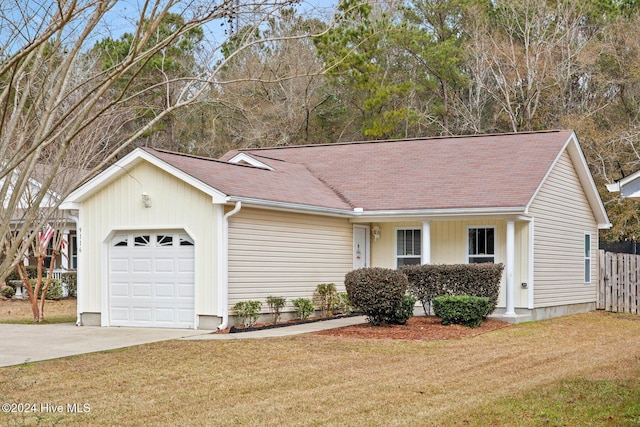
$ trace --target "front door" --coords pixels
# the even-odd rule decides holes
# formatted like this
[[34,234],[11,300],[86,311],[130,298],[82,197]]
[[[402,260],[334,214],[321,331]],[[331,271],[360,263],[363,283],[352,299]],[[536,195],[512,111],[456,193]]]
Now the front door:
[[357,269],[365,267],[369,267],[370,262],[369,243],[370,245],[369,234],[369,227],[365,226],[355,225],[353,231],[353,268]]

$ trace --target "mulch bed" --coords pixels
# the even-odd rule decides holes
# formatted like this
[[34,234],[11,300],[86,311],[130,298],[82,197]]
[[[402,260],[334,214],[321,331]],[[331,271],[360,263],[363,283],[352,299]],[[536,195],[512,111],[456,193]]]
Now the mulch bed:
[[406,325],[394,325],[372,326],[367,323],[322,331],[315,332],[315,334],[327,336],[350,338],[373,339],[427,340],[443,340],[467,338],[510,326],[511,323],[489,318],[484,320],[480,326],[476,328],[472,328],[460,325],[442,325],[440,318],[433,316],[414,316],[408,320]]
[[[479,327],[473,328],[461,325],[442,325],[440,318],[433,316],[414,316],[408,320],[406,325],[392,325],[372,326],[367,323],[315,332],[314,334],[328,336],[349,338],[376,339],[419,340],[439,340],[460,339],[475,336],[510,326],[510,323],[491,318],[485,319]],[[321,317],[311,318],[303,321],[295,319],[277,324],[263,323],[256,324],[248,328],[233,326],[217,333],[239,333],[265,329],[285,327],[303,323],[310,323],[334,319],[342,317],[355,316],[360,314],[353,314],[328,317]]]

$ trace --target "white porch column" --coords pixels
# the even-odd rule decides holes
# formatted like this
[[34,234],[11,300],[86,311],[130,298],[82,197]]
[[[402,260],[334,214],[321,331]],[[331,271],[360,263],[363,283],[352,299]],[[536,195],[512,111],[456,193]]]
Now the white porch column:
[[516,317],[514,299],[515,286],[514,281],[515,259],[515,224],[513,220],[507,221],[506,238],[506,264],[505,268],[506,274],[506,309],[503,317]]
[[422,225],[422,247],[421,264],[431,264],[431,246],[430,241],[431,243],[430,232],[430,221],[424,221]]

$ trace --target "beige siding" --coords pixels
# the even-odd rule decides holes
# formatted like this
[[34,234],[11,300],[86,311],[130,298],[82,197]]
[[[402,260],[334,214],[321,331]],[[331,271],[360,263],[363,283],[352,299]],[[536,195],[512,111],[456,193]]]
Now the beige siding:
[[[434,221],[430,222],[431,242],[431,263],[436,264],[462,264],[467,263],[468,227],[496,227],[496,262],[505,264],[506,255],[506,222],[501,220],[458,220],[456,221]],[[515,283],[515,306],[524,308],[528,307],[528,291],[519,285],[524,282],[529,282],[529,224],[525,222],[516,222],[515,229],[516,250]],[[422,222],[379,223],[381,230],[381,238],[377,241],[372,241],[372,266],[390,268],[396,268],[396,241],[395,237],[397,228],[422,228]],[[499,306],[505,306],[504,279],[499,300]]]
[[[565,152],[543,185],[530,208],[530,213],[535,217],[534,232],[534,307],[543,307],[579,303],[595,302],[596,296],[598,232],[597,224],[568,154]],[[584,284],[584,232],[590,232],[592,236],[591,246],[592,262],[591,284]]]
[[[103,287],[107,287],[107,258],[108,244],[115,231],[124,230],[151,230],[155,229],[178,230],[186,230],[195,241],[196,314],[217,314],[217,274],[214,263],[217,258],[216,211],[223,207],[213,205],[211,197],[190,186],[150,164],[145,162],[139,165],[95,195],[83,203],[81,213],[81,239],[80,268],[83,269],[82,278],[89,286],[83,286],[79,295],[82,312],[102,312]],[[141,198],[142,191],[148,193],[152,203],[151,208],[143,208]]]
[[286,297],[290,306],[291,300],[302,297],[311,298],[318,283],[334,283],[343,290],[344,275],[351,270],[353,265],[352,248],[352,226],[347,219],[343,219],[256,209],[245,208],[229,219],[229,303],[231,308],[237,301],[250,300],[261,300],[266,310],[265,298],[269,295]]

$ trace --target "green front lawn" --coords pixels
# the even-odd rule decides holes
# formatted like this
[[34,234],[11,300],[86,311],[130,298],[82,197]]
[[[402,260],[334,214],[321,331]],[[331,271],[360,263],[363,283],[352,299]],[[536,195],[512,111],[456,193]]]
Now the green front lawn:
[[[361,340],[310,335],[274,339],[214,341],[171,341],[0,369],[0,395],[2,402],[36,404],[37,413],[0,413],[0,425],[166,425],[267,426],[428,426],[435,425],[513,426],[574,425],[631,426],[640,423],[640,318],[599,312],[513,326],[471,338],[442,341]],[[42,412],[48,405],[62,405],[64,414]]]

